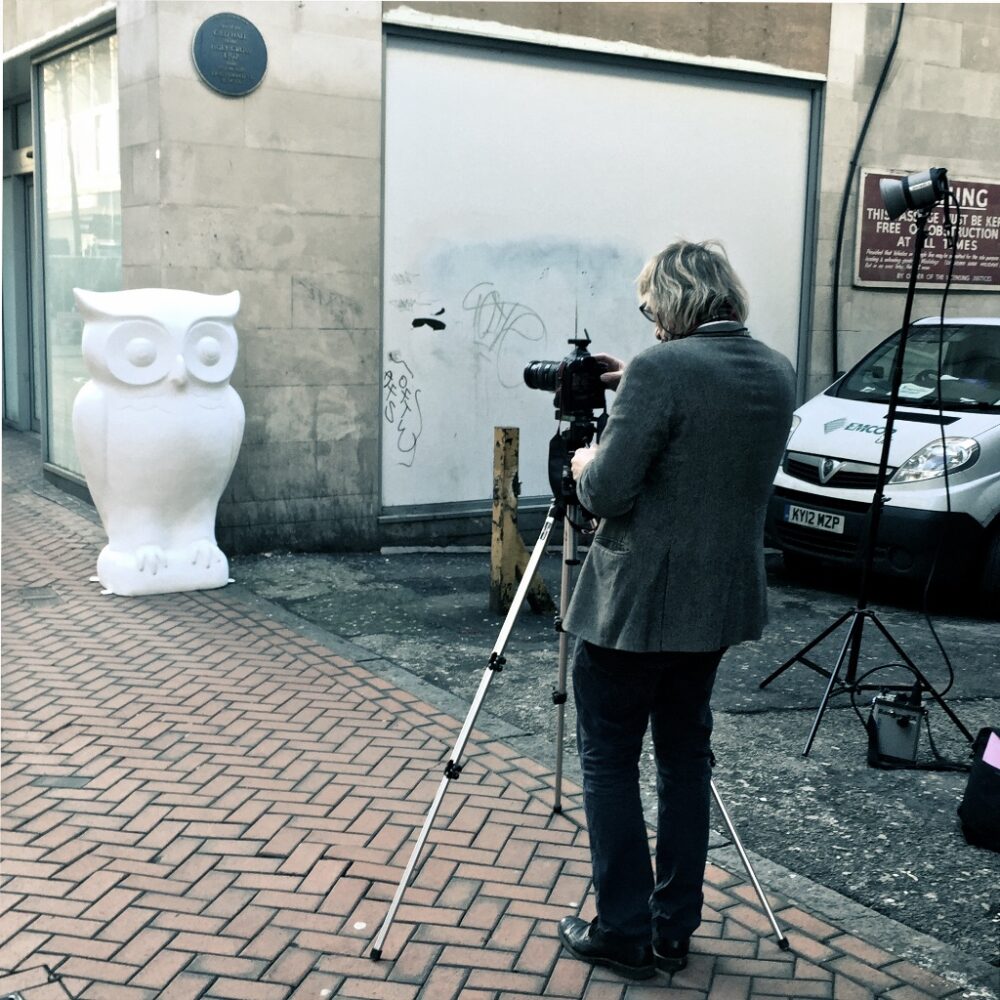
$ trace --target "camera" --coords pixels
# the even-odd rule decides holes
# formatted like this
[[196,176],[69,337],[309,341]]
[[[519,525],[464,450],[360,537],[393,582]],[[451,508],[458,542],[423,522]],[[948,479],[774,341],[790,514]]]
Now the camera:
[[560,361],[531,361],[524,370],[524,382],[530,388],[553,392],[557,419],[593,420],[593,410],[604,410],[606,386],[601,382],[601,374],[607,369],[589,353],[587,348],[591,341],[585,329],[586,339],[569,339],[575,350]]

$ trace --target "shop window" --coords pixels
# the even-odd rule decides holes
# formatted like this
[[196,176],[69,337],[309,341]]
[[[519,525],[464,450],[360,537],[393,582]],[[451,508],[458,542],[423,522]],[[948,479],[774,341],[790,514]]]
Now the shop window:
[[80,474],[70,423],[74,398],[88,377],[81,353],[82,322],[75,309],[72,288],[107,291],[121,289],[121,224],[118,117],[117,38],[112,34],[66,52],[39,64],[42,209],[42,252],[47,377],[47,410],[46,459],[52,466]]

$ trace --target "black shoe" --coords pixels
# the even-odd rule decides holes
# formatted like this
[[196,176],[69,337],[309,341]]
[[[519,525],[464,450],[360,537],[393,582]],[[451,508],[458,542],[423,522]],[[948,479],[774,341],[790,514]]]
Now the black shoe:
[[559,935],[563,944],[574,957],[594,965],[604,966],[629,979],[644,980],[656,975],[656,968],[651,947],[647,944],[633,944],[626,942],[615,942],[597,929],[596,919],[589,924],[577,916],[567,916],[559,922]]
[[653,947],[656,968],[663,972],[672,973],[680,971],[686,967],[690,941],[689,937],[684,939],[658,939],[654,942]]

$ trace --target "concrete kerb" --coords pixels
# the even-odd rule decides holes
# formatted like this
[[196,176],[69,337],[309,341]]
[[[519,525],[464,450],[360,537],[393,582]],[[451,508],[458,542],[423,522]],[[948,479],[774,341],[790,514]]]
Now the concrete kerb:
[[[912,959],[922,967],[966,989],[965,997],[998,1000],[1000,994],[980,985],[1000,975],[996,969],[933,938],[858,903],[775,862],[748,850],[747,854],[773,908],[779,910],[770,894],[779,894],[801,905],[809,912],[889,952],[901,959]],[[249,608],[300,633],[317,644],[387,680],[460,722],[468,713],[470,704],[372,651],[329,632],[235,583],[225,589]],[[503,741],[526,757],[538,758],[537,739],[484,709],[480,711],[475,726],[492,738]],[[713,832],[708,860],[738,876],[746,871],[736,849],[727,838]],[[580,776],[571,765],[568,776],[579,784]],[[538,761],[551,767],[552,761]],[[719,790],[725,801],[724,787]]]
[[[995,1000],[997,993],[980,985],[999,976],[998,970],[939,941],[860,904],[806,877],[790,871],[780,864],[747,851],[765,892],[780,894],[801,904],[804,909],[856,936],[891,953],[900,959],[912,960],[924,968],[967,989],[966,996]],[[725,846],[710,851],[710,861],[734,873],[742,872],[742,863],[734,846]]]

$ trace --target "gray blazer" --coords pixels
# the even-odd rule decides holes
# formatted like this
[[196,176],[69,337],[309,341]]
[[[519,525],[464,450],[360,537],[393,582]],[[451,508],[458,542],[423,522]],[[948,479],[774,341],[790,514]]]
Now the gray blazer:
[[794,404],[794,371],[787,358],[752,338],[737,323],[711,324],[681,340],[657,344],[635,357],[625,368],[596,457],[582,472],[577,487],[581,504],[602,519],[585,560],[564,622],[566,630],[597,645],[629,651],[709,651],[759,637],[767,620],[763,530],[767,502],[788,435]]

